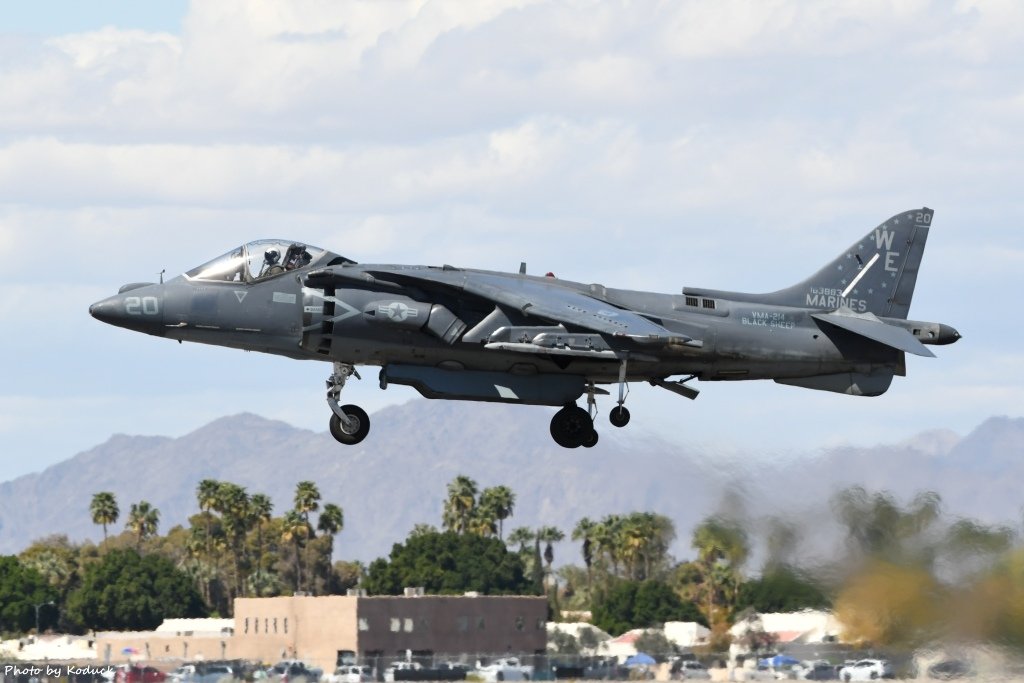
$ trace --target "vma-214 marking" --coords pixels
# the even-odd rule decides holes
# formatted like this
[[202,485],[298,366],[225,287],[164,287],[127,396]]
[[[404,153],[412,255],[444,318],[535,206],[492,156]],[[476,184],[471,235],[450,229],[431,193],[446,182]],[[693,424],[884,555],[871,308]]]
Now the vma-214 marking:
[[[102,322],[158,336],[333,363],[327,387],[331,433],[341,444],[358,444],[369,432],[370,420],[359,406],[339,404],[340,393],[357,365],[380,365],[380,387],[408,384],[429,398],[560,406],[550,422],[551,435],[561,447],[592,447],[599,440],[594,425],[599,385],[617,385],[617,400],[609,421],[620,428],[630,420],[625,404],[627,383],[642,380],[693,400],[699,394],[690,381],[770,379],[782,384],[861,396],[884,394],[895,375],[905,376],[905,353],[934,356],[924,345],[954,343],[961,335],[948,325],[906,319],[934,211],[926,208],[899,213],[876,227],[807,279],[773,293],[751,294],[684,287],[680,295],[643,292],[527,275],[524,264],[516,274],[441,266],[365,265],[311,245],[281,240],[253,241],[163,284],[133,283],[90,307],[90,313]],[[586,409],[576,404],[585,395]]]

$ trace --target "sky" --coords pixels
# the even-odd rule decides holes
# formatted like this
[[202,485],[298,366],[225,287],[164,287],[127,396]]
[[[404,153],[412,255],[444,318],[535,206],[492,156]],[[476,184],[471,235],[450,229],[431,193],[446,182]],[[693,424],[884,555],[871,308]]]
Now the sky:
[[[938,359],[908,357],[908,372],[882,398],[854,398],[759,382],[697,384],[703,394],[693,402],[644,384],[631,387],[632,429],[715,451],[778,459],[815,447],[898,441],[937,427],[965,434],[990,415],[1020,416],[1024,402],[1023,324],[1015,300],[1024,274],[1024,4],[1011,0],[841,0],[825,3],[779,0],[380,2],[236,0],[13,3],[0,10],[0,267],[0,481],[43,469],[120,433],[179,436],[224,415],[248,411],[323,432],[329,416],[323,389],[330,366],[148,337],[93,321],[86,309],[125,283],[176,275],[254,238],[301,240],[363,262],[444,264],[513,271],[525,260],[530,272],[616,287],[677,293],[683,286],[768,292],[801,280],[892,214],[928,205],[936,211],[910,317],[952,324],[964,337],[954,346],[934,347]],[[403,386],[380,391],[372,367],[343,396],[371,410],[416,396]]]

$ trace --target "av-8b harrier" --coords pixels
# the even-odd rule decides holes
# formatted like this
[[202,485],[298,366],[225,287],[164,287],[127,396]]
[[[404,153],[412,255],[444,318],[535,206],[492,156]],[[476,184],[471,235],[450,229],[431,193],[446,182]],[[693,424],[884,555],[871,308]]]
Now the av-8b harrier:
[[[933,356],[926,344],[950,344],[960,337],[950,325],[906,319],[934,211],[924,208],[899,213],[872,230],[807,279],[774,293],[756,294],[686,288],[678,295],[636,291],[527,275],[524,264],[516,274],[443,266],[367,265],[307,244],[282,240],[252,241],[163,284],[125,284],[116,295],[90,306],[90,314],[104,322],[157,336],[333,363],[327,386],[331,433],[341,444],[359,444],[369,432],[370,420],[361,407],[340,404],[340,393],[358,365],[380,366],[380,386],[409,385],[428,398],[560,406],[550,422],[551,437],[566,449],[597,444],[595,396],[609,394],[601,385],[617,385],[617,400],[608,417],[615,427],[626,426],[630,416],[625,404],[628,382],[645,381],[692,400],[698,394],[691,381],[770,379],[782,384],[861,396],[884,394],[895,375],[905,376],[905,353]],[[585,395],[586,409],[576,404]]]

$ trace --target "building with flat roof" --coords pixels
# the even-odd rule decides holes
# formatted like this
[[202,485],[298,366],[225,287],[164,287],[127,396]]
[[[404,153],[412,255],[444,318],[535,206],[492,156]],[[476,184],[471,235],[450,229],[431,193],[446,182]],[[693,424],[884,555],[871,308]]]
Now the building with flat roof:
[[[485,655],[518,654],[543,654],[546,648],[547,598],[530,596],[419,596],[298,596],[236,599],[234,620],[198,620],[195,630],[182,620],[148,633],[105,633],[96,635],[98,660],[116,662],[130,658],[155,661],[241,659],[271,663],[284,659],[299,659],[330,672],[343,655],[354,655],[366,662],[418,656],[455,655],[465,653]],[[218,628],[214,633],[200,630],[198,626]],[[136,656],[120,654],[136,652]]]

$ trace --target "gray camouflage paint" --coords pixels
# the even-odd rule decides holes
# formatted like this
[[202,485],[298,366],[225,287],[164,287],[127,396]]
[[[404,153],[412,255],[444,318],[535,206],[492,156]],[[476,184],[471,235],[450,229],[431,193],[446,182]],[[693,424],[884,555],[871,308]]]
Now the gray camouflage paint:
[[775,293],[755,294],[687,288],[678,295],[634,291],[522,274],[444,267],[357,264],[323,251],[307,266],[257,281],[216,281],[179,276],[165,283],[125,285],[118,294],[90,306],[90,314],[103,322],[158,336],[306,359],[382,367],[382,382],[410,384],[429,397],[561,405],[578,399],[588,384],[617,384],[625,360],[627,381],[656,382],[680,375],[707,381],[765,379],[815,389],[861,395],[883,394],[894,375],[905,375],[904,352],[932,355],[922,344],[949,344],[960,337],[949,325],[906,320],[933,214],[928,208],[902,212],[879,225],[806,280]]

